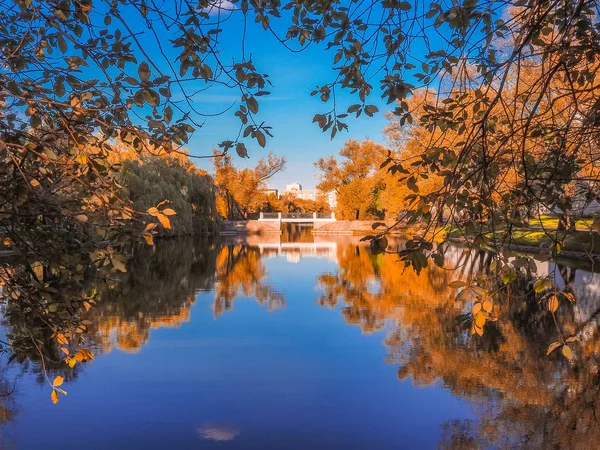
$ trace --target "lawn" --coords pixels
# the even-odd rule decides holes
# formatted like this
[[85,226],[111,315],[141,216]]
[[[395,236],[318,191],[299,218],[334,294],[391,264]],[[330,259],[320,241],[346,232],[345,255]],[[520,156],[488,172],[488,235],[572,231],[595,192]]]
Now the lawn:
[[[558,226],[559,220],[558,216],[551,214],[542,215],[532,218],[529,222],[529,226],[535,228],[550,229],[555,230]],[[579,230],[584,230],[588,231],[592,230],[594,218],[589,217],[587,218],[582,218],[576,221],[576,228]]]
[[[558,225],[558,217],[554,215],[543,215],[531,220],[528,228],[514,228],[509,236],[506,229],[498,229],[494,232],[483,232],[487,242],[491,245],[494,241],[507,245],[519,247],[540,248],[544,247],[550,249],[554,248],[554,242],[561,242],[560,251],[576,252],[584,254],[591,253],[600,254],[600,234],[593,232],[593,218],[584,218],[576,222],[577,231],[568,233],[555,231]],[[462,234],[455,228],[447,227],[447,235],[458,240],[462,240]]]

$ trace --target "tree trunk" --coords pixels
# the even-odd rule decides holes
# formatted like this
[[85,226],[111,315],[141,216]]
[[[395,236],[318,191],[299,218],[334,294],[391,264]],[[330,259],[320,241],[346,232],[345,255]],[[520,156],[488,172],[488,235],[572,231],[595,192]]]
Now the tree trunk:
[[557,229],[559,231],[576,231],[576,222],[570,211],[566,211],[559,216],[559,221]]

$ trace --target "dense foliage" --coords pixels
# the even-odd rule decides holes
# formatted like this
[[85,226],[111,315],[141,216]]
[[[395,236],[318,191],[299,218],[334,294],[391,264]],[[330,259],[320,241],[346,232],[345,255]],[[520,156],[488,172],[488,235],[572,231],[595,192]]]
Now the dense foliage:
[[234,166],[229,155],[223,156],[216,154],[214,159],[215,179],[217,187],[217,209],[220,215],[229,220],[248,220],[252,214],[268,209],[268,198],[267,181],[274,175],[284,169],[286,160],[282,157],[278,157],[270,153],[266,158],[261,158],[253,168],[239,168]]
[[170,228],[162,228],[158,231],[158,235],[185,235],[215,233],[218,227],[215,197],[215,189],[212,178],[205,172],[200,171],[192,164],[187,168],[183,167],[177,160],[155,156],[150,156],[140,159],[125,160],[121,170],[121,178],[126,191],[136,210],[145,211],[164,200],[168,199],[167,205],[178,213],[170,218]]

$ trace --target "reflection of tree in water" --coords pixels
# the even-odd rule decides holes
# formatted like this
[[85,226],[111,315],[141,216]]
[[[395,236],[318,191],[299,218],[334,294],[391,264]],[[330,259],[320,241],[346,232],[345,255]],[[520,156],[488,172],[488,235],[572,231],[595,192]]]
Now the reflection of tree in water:
[[17,414],[17,408],[15,400],[16,381],[9,382],[7,377],[5,375],[3,368],[0,368],[0,448],[4,442],[1,430],[3,425],[14,420]]
[[215,279],[215,259],[218,247],[207,240],[178,239],[158,241],[154,252],[148,245],[137,248],[127,267],[128,271],[114,288],[104,294],[97,308],[92,309],[93,325],[90,326],[92,334],[103,350],[108,351],[115,345],[122,350],[137,351],[149,339],[149,329],[161,327],[177,327],[189,320],[190,309],[199,290],[211,289]]
[[[342,312],[348,323],[359,324],[364,331],[379,330],[387,321],[391,328],[384,341],[388,349],[388,362],[399,364],[398,376],[402,379],[410,377],[416,385],[428,385],[438,380],[455,395],[463,396],[472,403],[479,420],[451,422],[444,426],[440,446],[444,448],[518,447],[535,448],[594,448],[600,437],[600,399],[599,395],[600,337],[598,330],[600,310],[582,322],[576,322],[572,304],[562,304],[558,312],[564,336],[577,335],[581,344],[578,348],[576,359],[570,364],[556,352],[546,357],[547,345],[555,339],[556,330],[550,314],[531,291],[531,280],[517,280],[511,284],[511,295],[494,300],[499,309],[498,322],[488,322],[483,336],[470,336],[457,319],[463,313],[470,310],[472,303],[468,300],[455,301],[455,292],[447,287],[449,282],[461,276],[455,272],[429,266],[417,277],[412,270],[403,271],[395,255],[371,255],[367,247],[339,246],[338,251],[339,268],[337,273],[320,275],[318,282],[324,294],[319,298],[319,303],[332,307],[339,303],[345,305]],[[485,255],[477,254],[463,261],[460,272],[467,276],[474,271],[486,270],[488,261]],[[574,270],[557,267],[557,274],[565,277],[565,290],[573,289]],[[457,253],[454,260],[465,258]]]
[[[110,352],[114,347],[127,351],[136,352],[148,341],[151,329],[162,327],[177,327],[190,320],[190,311],[199,290],[215,290],[214,310],[217,315],[231,308],[234,298],[239,295],[253,296],[261,304],[272,310],[285,305],[283,296],[264,284],[266,271],[257,248],[239,245],[222,246],[206,239],[167,239],[157,241],[155,250],[146,245],[135,248],[127,266],[127,272],[107,284],[98,279],[85,280],[77,291],[69,294],[80,303],[85,299],[95,299],[96,304],[84,315],[71,318],[84,327],[85,346],[93,351]],[[18,363],[20,371],[33,373],[41,384],[60,375],[67,382],[74,380],[86,365],[77,363],[74,367],[67,366],[62,348],[70,344],[58,344],[52,329],[24,320],[28,317],[18,303],[10,303],[5,307],[3,324],[9,335],[24,336],[23,342],[32,342],[31,348],[13,353],[13,364]],[[0,374],[0,425],[14,415],[14,396],[6,394],[8,383]],[[44,355],[45,369],[41,362],[40,353]]]
[[156,251],[147,246],[137,248],[127,267],[128,271],[114,288],[106,293],[97,307],[92,310],[91,334],[104,351],[110,351],[115,345],[122,350],[137,352],[147,340],[151,329],[162,327],[177,327],[190,320],[190,312],[198,291],[215,289],[213,309],[218,316],[232,307],[234,299],[240,295],[255,297],[258,302],[272,310],[284,305],[284,298],[263,282],[266,272],[257,249],[242,245],[222,245],[206,240],[177,239],[158,241]]
[[267,275],[265,267],[261,260],[261,255],[258,248],[239,244],[222,245],[217,257],[216,268],[216,279],[213,309],[215,316],[219,316],[232,309],[234,299],[239,296],[254,297],[261,306],[266,305],[269,311],[284,307],[285,301],[283,295],[277,292],[270,286],[264,283],[264,279]]
[[[444,271],[423,271],[419,277],[412,269],[404,272],[397,262],[397,256],[389,254],[372,256],[367,246],[339,245],[337,257],[339,269],[336,274],[324,274],[318,277],[319,286],[324,292],[317,301],[322,305],[333,308],[340,302],[344,305],[342,312],[348,323],[360,325],[364,333],[382,329],[386,320],[399,319],[403,313],[401,307],[414,290],[426,295],[432,300],[428,305],[431,314],[435,314],[435,309],[441,301],[446,285],[451,279],[451,273]],[[449,292],[445,296],[449,298]]]
[[[148,246],[136,247],[127,267],[127,272],[109,289],[104,289],[98,294],[97,303],[89,312],[86,321],[92,346],[97,345],[104,353],[115,347],[127,351],[138,351],[147,340],[151,329],[162,327],[177,327],[189,320],[191,308],[199,291],[215,289],[214,311],[217,316],[231,308],[235,297],[241,295],[255,297],[258,302],[271,310],[284,306],[284,297],[264,283],[266,271],[257,248],[240,245],[220,245],[207,239],[191,239],[159,239],[154,250]],[[49,376],[62,375],[68,380],[76,377],[79,365],[65,373],[64,356],[52,338],[50,329],[37,340],[47,358],[46,366]],[[36,372],[40,382],[45,379],[39,363],[39,356],[34,352],[22,353],[16,355],[24,370]],[[26,329],[29,325],[14,314],[8,314],[9,320],[6,324],[12,330]]]

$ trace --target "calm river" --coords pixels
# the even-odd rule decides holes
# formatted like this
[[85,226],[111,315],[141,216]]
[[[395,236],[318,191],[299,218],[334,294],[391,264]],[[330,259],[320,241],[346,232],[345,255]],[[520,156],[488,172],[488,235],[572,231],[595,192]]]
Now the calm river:
[[284,236],[163,241],[154,252],[149,248],[138,249],[121,282],[90,311],[90,338],[98,353],[94,361],[76,366],[62,385],[69,393],[54,406],[39,367],[32,363],[4,360],[0,376],[9,394],[0,398],[1,448],[36,449],[259,449],[598,448],[600,401],[598,393],[600,349],[598,334],[600,277],[588,268],[540,262],[538,272],[554,274],[557,288],[575,293],[577,303],[559,308],[562,331],[580,338],[573,346],[574,360],[570,364],[558,351],[546,357],[546,348],[556,337],[556,329],[545,309],[518,292],[503,306],[503,319],[490,324],[483,336],[471,336],[460,323],[460,315],[470,310],[469,302],[457,302],[448,282],[487,268],[486,255],[451,247],[447,255],[461,267],[456,272],[428,267],[419,277],[396,262],[396,255],[370,255],[369,247],[354,237],[314,237],[309,233],[293,230]]

